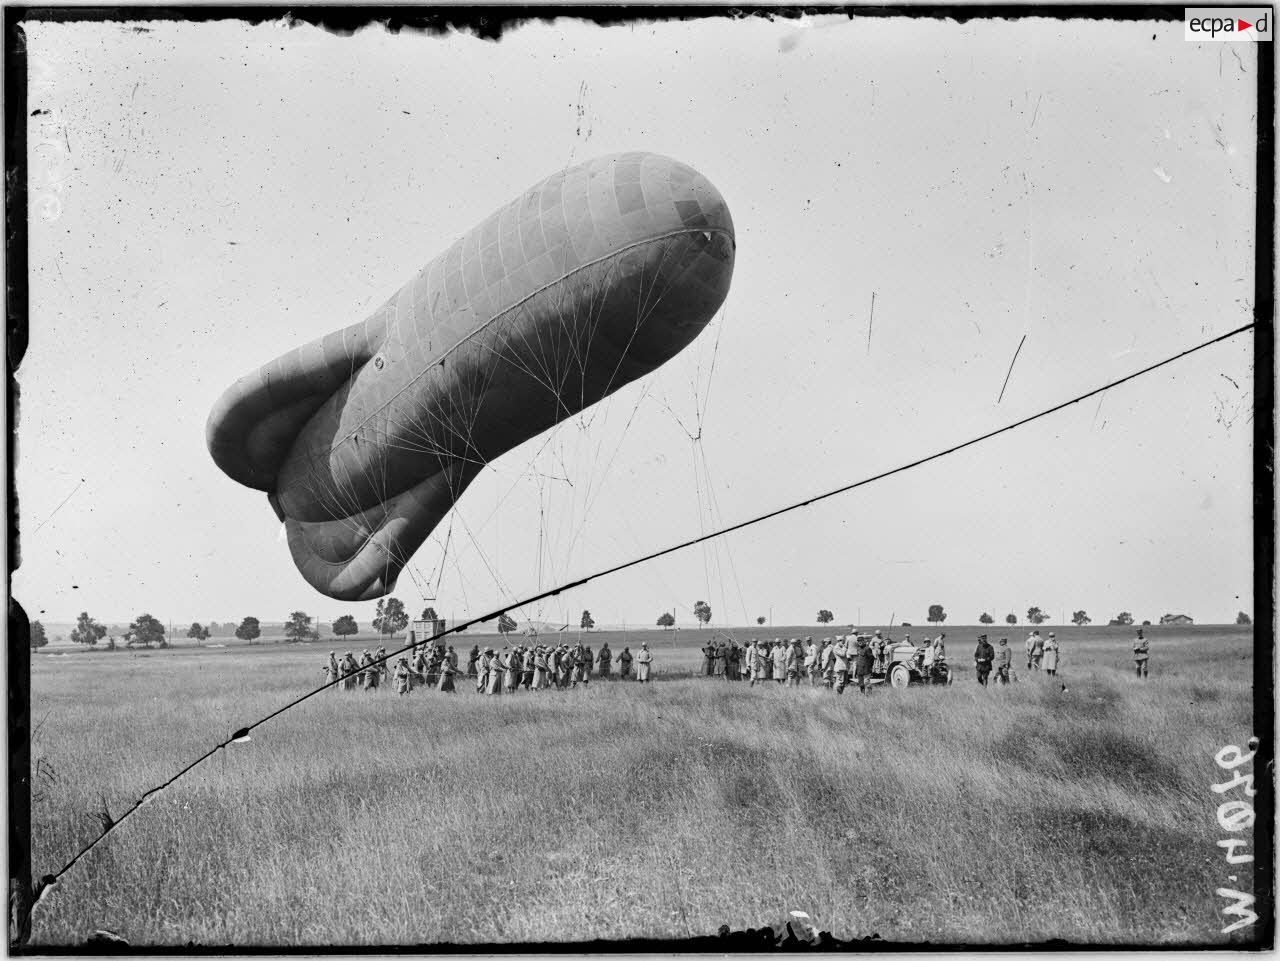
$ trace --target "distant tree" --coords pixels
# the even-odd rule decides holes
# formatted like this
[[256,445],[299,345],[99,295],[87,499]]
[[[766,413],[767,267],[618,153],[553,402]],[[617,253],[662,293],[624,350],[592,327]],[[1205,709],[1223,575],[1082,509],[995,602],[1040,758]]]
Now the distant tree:
[[983,612],[979,618],[979,622],[983,624],[989,624],[993,623],[993,618],[989,613]]
[[817,624],[828,624],[834,620],[834,615],[830,610],[822,609],[818,611],[817,620]]
[[407,627],[409,619],[403,604],[398,598],[391,598],[379,599],[372,625],[378,633],[394,636],[396,632]]
[[91,645],[95,645],[97,641],[106,635],[107,631],[106,627],[98,623],[85,612],[81,612],[77,620],[77,627],[70,633],[70,638],[73,643]]
[[145,613],[129,625],[127,632],[129,640],[126,646],[140,644],[145,647],[149,647],[154,643],[161,647],[168,647],[165,637],[165,628],[159,621],[149,614]]
[[588,631],[594,627],[595,623],[589,611],[584,609],[581,616],[580,623],[580,627]]
[[1018,621],[1016,615],[1011,613],[1005,617],[1005,622],[1010,625],[1016,625]]
[[1028,622],[1037,626],[1047,620],[1047,615],[1044,614],[1039,607],[1032,607],[1028,609],[1027,616]]
[[699,627],[710,622],[712,616],[712,612],[710,606],[705,601],[699,600],[694,605],[693,611],[699,623]]
[[30,623],[30,630],[31,646],[33,650],[45,646],[49,643],[46,634],[45,629],[41,622],[37,620]]
[[1142,622],[1142,626],[1151,626],[1152,622],[1149,620],[1145,620]]
[[311,624],[312,618],[303,611],[295,611],[291,613],[289,621],[284,626],[285,639],[290,642],[297,642],[311,639],[313,634]]
[[421,620],[430,621],[438,620],[438,617],[434,608],[429,606],[424,609],[421,616]]
[[764,625],[766,622],[766,616],[758,616],[755,622],[759,625]]
[[1240,611],[1237,616],[1236,621],[1236,625],[1251,625],[1252,623],[1251,617],[1246,612]]
[[1081,626],[1087,625],[1092,622],[1084,610],[1079,610],[1073,613],[1072,618],[1073,625]]
[[507,614],[504,613],[499,616],[498,623],[498,629],[500,634],[508,634],[514,632],[517,627],[517,622]]
[[234,635],[237,638],[252,643],[252,641],[260,636],[260,622],[256,617],[246,616],[235,630]]
[[207,639],[210,635],[210,631],[198,622],[193,622],[187,632],[187,637],[199,640]]
[[932,604],[928,610],[928,621],[931,623],[943,623],[947,619],[942,604]]
[[341,616],[331,623],[332,633],[336,636],[342,637],[352,635],[358,633],[358,625],[353,616],[349,614]]
[[1134,624],[1134,617],[1130,612],[1124,611],[1119,614],[1108,623],[1112,626],[1127,626]]
[[663,612],[656,621],[657,626],[663,627],[664,629],[675,626],[675,620],[674,615],[670,612]]

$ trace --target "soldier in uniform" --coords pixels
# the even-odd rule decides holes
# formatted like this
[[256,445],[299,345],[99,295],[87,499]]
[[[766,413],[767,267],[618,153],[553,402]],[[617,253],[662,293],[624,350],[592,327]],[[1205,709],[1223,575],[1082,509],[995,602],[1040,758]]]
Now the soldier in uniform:
[[373,663],[373,659],[370,655],[369,662],[366,664],[364,673],[365,681],[365,686],[367,690],[376,690],[379,686],[381,679],[381,675],[380,666]]
[[499,655],[490,647],[485,650],[487,666],[487,679],[485,691],[487,695],[494,696],[501,694],[504,676],[503,665]]
[[819,670],[823,679],[823,685],[830,690],[834,684],[834,643],[829,643],[830,639],[826,639],[822,648],[819,653]]
[[1025,644],[1027,667],[1028,672],[1032,669],[1033,659],[1033,651],[1035,644],[1035,634],[1039,632],[1033,632],[1027,636]]
[[536,667],[536,652],[535,648],[532,644],[525,649],[521,665],[522,670],[521,675],[520,685],[527,690],[532,688],[533,677]]
[[838,695],[843,692],[847,682],[849,671],[851,654],[846,636],[842,635],[837,637],[832,649],[832,664],[835,686],[835,691]]
[[714,668],[715,648],[712,642],[708,641],[702,648],[703,661],[702,664],[702,672],[703,676],[711,676],[713,672]]
[[[331,651],[329,657],[325,670],[327,682],[334,682],[338,681],[341,675],[339,666],[335,652]],[[335,683],[333,689],[336,691],[340,689],[340,685]]]
[[729,680],[734,681],[741,680],[741,660],[743,652],[741,647],[737,644],[736,640],[731,639],[727,659],[727,675]]
[[477,644],[470,651],[467,664],[467,675],[473,677],[477,675],[477,666],[480,656],[480,650]]
[[400,657],[395,670],[394,677],[397,695],[402,695],[407,694],[411,690],[410,677],[410,671],[407,657]]
[[447,653],[440,661],[438,691],[444,693],[456,693],[454,678],[458,671],[456,654],[450,646]]
[[1043,665],[1046,674],[1050,676],[1056,676],[1059,659],[1059,645],[1053,632],[1050,632],[1044,644],[1044,654]]
[[386,681],[388,676],[389,667],[386,658],[387,652],[385,647],[380,646],[375,653],[375,659],[377,662],[377,669],[380,675],[380,681]]
[[371,654],[367,649],[363,649],[359,662],[358,686],[362,689],[367,688],[373,658]]
[[[818,674],[817,668],[819,647],[810,639],[806,645],[803,664],[804,672],[808,677],[812,686],[816,686]],[[827,638],[824,643],[828,642],[831,639]]]
[[358,677],[359,667],[351,651],[345,652],[344,660],[341,666],[343,678],[342,686],[344,690],[353,690],[358,682]]
[[516,690],[522,670],[522,648],[518,646],[510,651],[505,648],[500,662],[503,669],[504,679],[504,693],[512,693]]
[[625,680],[630,677],[633,657],[629,650],[629,647],[624,646],[623,652],[619,655],[619,673],[620,679]]
[[857,680],[860,693],[866,694],[866,682],[868,677],[872,675],[875,661],[874,656],[865,638],[859,637],[857,643],[855,665],[855,676]]
[[1133,647],[1136,672],[1136,676],[1144,679],[1148,676],[1149,642],[1144,636],[1143,630],[1139,627]]
[[988,641],[987,635],[983,634],[979,636],[974,656],[975,664],[975,671],[979,685],[986,686],[993,665],[995,654],[994,650]]
[[772,670],[772,676],[776,683],[780,685],[785,684],[786,680],[786,665],[787,651],[789,647],[789,641],[785,643],[780,641],[771,652]]
[[995,653],[994,666],[997,684],[1006,685],[1010,683],[1010,671],[1012,659],[1011,650],[1008,646],[1008,637],[1002,637]]
[[612,664],[612,653],[606,640],[602,645],[597,655],[597,664],[600,678],[608,678],[611,676]]
[[799,638],[794,638],[785,655],[786,682],[788,687],[798,688],[800,684],[800,675],[804,657]]
[[1044,640],[1041,636],[1039,630],[1034,630],[1032,636],[1031,665],[1031,669],[1036,670],[1041,670],[1044,651]]
[[423,648],[419,647],[414,650],[413,658],[411,664],[412,676],[411,681],[414,685],[419,686],[425,685],[427,680],[427,655]]
[[884,653],[886,641],[880,630],[876,630],[870,644],[875,660],[875,666],[877,671],[882,671],[885,669],[884,660]]
[[648,650],[647,643],[642,643],[641,648],[636,657],[638,666],[637,671],[637,680],[643,683],[647,683],[650,679],[651,664],[653,659],[652,653]]
[[579,655],[581,668],[581,674],[580,681],[585,685],[589,684],[591,674],[594,662],[594,654],[590,645],[583,645],[580,649]]

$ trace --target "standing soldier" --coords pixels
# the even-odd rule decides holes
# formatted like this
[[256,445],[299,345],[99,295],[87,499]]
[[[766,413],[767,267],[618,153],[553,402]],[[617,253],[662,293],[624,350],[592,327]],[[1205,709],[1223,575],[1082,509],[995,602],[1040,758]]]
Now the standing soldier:
[[[811,638],[806,645],[803,665],[805,674],[809,677],[811,686],[816,686],[818,673],[817,669],[818,663],[818,647]],[[826,638],[823,643],[829,642],[830,638]]]
[[[329,659],[325,669],[326,676],[328,682],[337,682],[341,676],[339,666],[335,652],[331,651],[329,654]],[[336,691],[340,689],[340,685],[335,683],[333,689]]]
[[1050,676],[1056,676],[1059,660],[1059,645],[1053,632],[1050,632],[1044,646],[1044,660],[1043,662],[1045,673]]
[[371,656],[364,672],[365,680],[365,685],[367,690],[376,690],[379,686],[381,678],[381,673],[378,665],[374,664]]
[[407,657],[400,657],[395,670],[394,677],[397,695],[403,695],[409,693],[410,689],[410,671]]
[[636,656],[638,666],[637,671],[637,679],[642,683],[647,683],[650,678],[651,665],[653,658],[652,653],[648,650],[647,643],[642,643],[640,652]]
[[875,659],[864,637],[860,637],[857,642],[855,666],[855,674],[860,692],[866,694],[866,679],[873,674]]
[[1044,641],[1038,630],[1034,630],[1032,636],[1031,667],[1035,670],[1041,670],[1044,651]]
[[788,687],[798,688],[800,684],[800,673],[803,661],[803,652],[801,648],[799,639],[795,637],[786,652],[785,659],[786,682]]
[[504,693],[513,693],[516,689],[521,671],[521,663],[522,649],[518,646],[510,651],[504,647],[500,661],[503,671]]
[[581,672],[581,681],[584,685],[588,685],[594,662],[594,653],[589,645],[583,645],[580,650]]
[[741,680],[741,661],[743,652],[741,647],[737,644],[736,640],[731,640],[728,655],[728,678],[732,681],[736,681]]
[[341,669],[343,677],[343,682],[342,686],[344,690],[353,690],[358,682],[358,677],[359,667],[352,653],[348,650],[345,654]]
[[849,665],[851,653],[849,649],[847,636],[839,635],[831,650],[833,655],[831,661],[833,670],[836,694],[842,693],[846,685],[849,672]]
[[785,684],[786,680],[786,669],[787,651],[790,645],[789,642],[785,644],[780,641],[775,647],[771,653],[773,673],[773,677],[776,683],[780,685]]
[[359,660],[358,686],[362,689],[366,688],[369,673],[371,673],[369,669],[372,663],[372,657],[370,652],[364,648]]
[[1008,637],[1002,637],[995,654],[994,665],[997,684],[1006,685],[1010,683],[1010,671],[1012,659],[1011,650],[1008,646]]
[[500,656],[495,653],[493,647],[488,647],[485,651],[487,663],[487,679],[485,691],[487,695],[494,696],[501,694],[504,675],[503,666]]
[[541,690],[545,688],[548,669],[548,654],[545,645],[538,644],[534,652],[534,667],[531,687],[535,690]]
[[757,638],[752,638],[751,642],[746,646],[744,657],[744,665],[748,681],[750,687],[754,687],[756,679],[756,665],[759,654],[759,647]]
[[619,674],[621,680],[627,680],[630,676],[633,657],[629,650],[629,647],[624,646],[623,652],[619,655],[619,663],[620,669]]
[[427,656],[425,650],[420,647],[415,649],[411,664],[411,668],[413,676],[411,680],[413,684],[421,686],[426,684],[427,672]]
[[378,662],[377,667],[381,681],[387,681],[389,668],[386,658],[387,652],[385,647],[380,646],[376,651],[375,658]]
[[442,658],[439,671],[438,691],[442,693],[456,693],[454,678],[458,671],[456,654],[450,646],[447,654]]
[[1028,672],[1032,669],[1033,661],[1033,652],[1035,645],[1035,637],[1038,632],[1033,631],[1027,638],[1025,644],[1027,667]]
[[824,644],[819,653],[819,670],[823,678],[823,685],[830,690],[834,683],[834,646],[829,639],[825,639]]
[[530,645],[525,651],[522,662],[522,672],[521,685],[527,690],[532,688],[533,677],[536,669],[536,651],[534,646]]
[[611,669],[612,653],[606,640],[602,645],[597,656],[597,662],[600,678],[608,678],[611,676]]
[[702,676],[711,676],[713,672],[714,668],[715,648],[710,640],[702,648],[703,661],[702,662]]
[[994,650],[988,641],[987,635],[983,634],[979,636],[974,656],[975,664],[975,670],[978,682],[981,686],[986,686],[993,665],[995,654]]
[[470,651],[467,664],[467,675],[474,678],[477,674],[477,666],[480,656],[480,650],[477,644]]
[[1136,676],[1144,679],[1148,676],[1149,642],[1144,636],[1143,630],[1139,627],[1133,647],[1136,672]]

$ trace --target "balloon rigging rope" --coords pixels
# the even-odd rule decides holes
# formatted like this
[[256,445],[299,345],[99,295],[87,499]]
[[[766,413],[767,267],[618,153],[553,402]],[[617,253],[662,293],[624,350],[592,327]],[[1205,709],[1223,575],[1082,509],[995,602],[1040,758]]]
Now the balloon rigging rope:
[[[595,572],[521,600],[512,602],[484,615],[473,618],[433,636],[434,640],[463,631],[471,626],[501,617],[511,610],[526,606],[605,577],[696,545],[763,522],[905,472],[1007,433],[1122,385],[1193,354],[1255,328],[1257,322],[1250,322],[1094,389],[968,440],[882,472],[832,489],[745,520]],[[43,897],[69,870],[142,806],[200,764],[231,744],[249,740],[252,731],[342,681],[335,678],[231,734],[163,782],[147,791],[115,820],[104,813],[102,831],[54,874],[45,874],[36,886],[26,912],[28,916]],[[373,660],[369,666],[376,666],[422,644],[419,640]]]

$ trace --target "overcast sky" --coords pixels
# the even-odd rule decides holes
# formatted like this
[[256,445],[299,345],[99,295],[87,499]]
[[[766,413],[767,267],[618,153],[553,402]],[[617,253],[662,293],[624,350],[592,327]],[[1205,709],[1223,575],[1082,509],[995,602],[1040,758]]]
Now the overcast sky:
[[[211,405],[235,379],[297,345],[363,318],[458,236],[552,171],[591,157],[636,148],[670,155],[702,171],[724,194],[737,228],[737,262],[726,306],[688,351],[576,419],[502,457],[462,498],[446,554],[444,525],[419,551],[395,592],[416,613],[430,597],[443,614],[461,617],[944,448],[1092,388],[1250,320],[1254,282],[1255,58],[1252,44],[1185,43],[1182,23],[828,18],[800,22],[712,19],[603,28],[568,19],[519,27],[497,42],[368,29],[344,39],[307,26],[212,24],[29,24],[31,116],[30,347],[20,371],[17,477],[22,556],[12,589],[34,619],[127,621],[144,611],[172,621],[286,618],[291,610],[367,622],[374,605],[337,602],[313,592],[297,572],[265,495],[239,486],[215,468],[204,443]],[[1087,403],[908,473],[573,591],[515,614],[559,623],[589,607],[598,623],[652,623],[664,608],[691,624],[694,601],[708,600],[716,622],[811,622],[821,606],[843,621],[924,620],[929,603],[943,603],[953,624],[1041,605],[1055,618],[1084,607],[1097,622],[1129,609],[1141,620],[1179,611],[1215,623],[1252,608],[1252,337],[1247,334]]]

